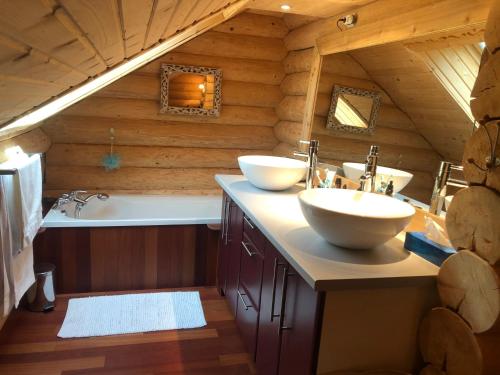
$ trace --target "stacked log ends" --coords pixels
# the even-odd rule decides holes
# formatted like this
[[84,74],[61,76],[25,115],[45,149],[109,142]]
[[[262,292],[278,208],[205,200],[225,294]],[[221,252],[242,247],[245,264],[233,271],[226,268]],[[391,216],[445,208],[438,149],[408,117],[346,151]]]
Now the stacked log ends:
[[500,259],[500,195],[491,189],[481,186],[473,186],[469,188],[463,189],[456,193],[447,213],[446,222],[447,231],[452,244],[457,250],[467,249],[475,252],[484,259],[488,261],[491,265],[495,265]]
[[438,276],[438,290],[443,305],[455,311],[469,323],[473,332],[478,333],[485,332],[499,325],[500,309],[500,295],[499,291],[500,285],[499,275],[500,271],[500,267],[494,268],[490,266],[487,262],[472,252],[465,250],[457,253],[448,258],[441,266]]
[[494,121],[478,128],[467,142],[464,149],[463,163],[464,171],[464,176],[467,181],[472,184],[485,185],[490,188],[500,192],[500,167],[495,166],[495,160],[500,158],[500,122]]
[[436,373],[431,371],[436,369],[447,375],[478,375],[483,374],[482,369],[482,358],[481,349],[471,329],[463,319],[449,309],[439,307],[433,309],[424,319],[421,325],[419,333],[419,344],[424,361],[435,369],[427,369],[421,373],[427,375]]
[[488,49],[491,53],[497,52],[500,48],[500,1],[496,0],[493,4],[490,10],[484,37],[485,42]]
[[475,118],[479,123],[483,124],[491,119],[498,118],[500,117],[500,83],[497,79],[500,75],[500,53],[493,54],[486,59],[482,59],[483,64],[480,68],[480,73],[478,76],[471,93],[472,100],[471,101],[471,110]]

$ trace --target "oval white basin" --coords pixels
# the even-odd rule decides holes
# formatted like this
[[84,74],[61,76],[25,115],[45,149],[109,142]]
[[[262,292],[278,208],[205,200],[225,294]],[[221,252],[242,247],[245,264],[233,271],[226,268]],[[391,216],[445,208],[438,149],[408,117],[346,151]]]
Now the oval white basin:
[[269,156],[254,155],[238,156],[238,163],[245,177],[256,187],[267,190],[284,190],[291,187],[304,178],[306,170],[306,164],[305,162],[289,158]]
[[338,246],[355,249],[367,249],[375,247],[384,243],[395,236],[406,227],[415,213],[415,209],[411,205],[393,198],[383,195],[344,189],[313,189],[300,192],[298,196],[303,214],[311,227],[327,241]]
[[[377,189],[380,185],[382,180],[387,183],[391,180],[393,180],[394,188],[394,193],[400,192],[410,182],[413,177],[413,174],[400,170],[381,166],[377,166],[377,170],[376,185]],[[343,165],[343,169],[346,177],[351,180],[358,181],[365,169],[365,165],[361,163],[357,163],[345,162]]]

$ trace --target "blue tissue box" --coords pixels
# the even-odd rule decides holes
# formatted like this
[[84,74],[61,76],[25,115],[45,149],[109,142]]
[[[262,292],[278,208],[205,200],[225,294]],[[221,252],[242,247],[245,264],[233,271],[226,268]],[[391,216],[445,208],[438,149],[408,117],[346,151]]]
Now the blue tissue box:
[[406,235],[404,246],[406,249],[417,254],[435,265],[439,266],[450,256],[457,252],[454,248],[441,245],[427,238],[423,232],[407,232]]

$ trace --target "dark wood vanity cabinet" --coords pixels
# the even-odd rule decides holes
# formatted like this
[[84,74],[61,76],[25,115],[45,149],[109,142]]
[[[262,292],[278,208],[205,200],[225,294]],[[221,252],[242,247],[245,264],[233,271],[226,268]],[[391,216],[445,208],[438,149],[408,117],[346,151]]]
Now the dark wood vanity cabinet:
[[242,239],[243,217],[243,212],[225,192],[223,197],[222,214],[221,236],[219,244],[218,269],[217,274],[217,286],[220,294],[225,296],[229,303],[232,313],[235,315],[238,307],[238,288],[241,252],[240,249]]
[[266,248],[266,256],[263,276],[257,350],[256,363],[259,374],[314,374],[320,323],[320,302],[321,295],[313,290],[297,272],[283,258],[269,242]]
[[317,345],[319,340],[320,304],[320,294],[314,291],[282,256],[237,205],[225,193],[223,204],[223,220],[219,258],[218,283],[221,294],[225,295],[235,315],[236,322],[248,350],[256,361],[258,373],[263,375],[288,374],[314,374]]

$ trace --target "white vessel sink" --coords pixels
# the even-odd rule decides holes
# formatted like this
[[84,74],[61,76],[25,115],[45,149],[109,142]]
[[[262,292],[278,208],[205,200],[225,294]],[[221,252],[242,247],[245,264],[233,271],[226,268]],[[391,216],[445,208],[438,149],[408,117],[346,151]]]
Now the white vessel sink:
[[289,188],[304,178],[306,170],[306,163],[298,160],[281,157],[252,155],[238,157],[239,166],[245,177],[256,187],[267,190],[284,190]]
[[[377,189],[380,185],[382,180],[387,183],[389,183],[389,180],[393,180],[394,188],[394,193],[400,192],[410,182],[413,177],[413,174],[400,170],[381,166],[377,166],[377,170],[376,185]],[[358,181],[365,169],[365,165],[361,163],[357,163],[345,162],[343,166],[344,173],[347,178],[356,181]]]
[[311,227],[327,241],[338,246],[355,249],[367,249],[375,247],[384,243],[395,236],[406,227],[415,213],[415,209],[411,205],[393,198],[383,195],[344,189],[313,189],[300,192],[298,196],[303,214]]

